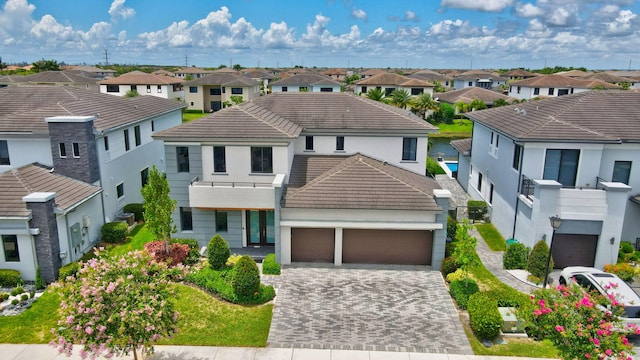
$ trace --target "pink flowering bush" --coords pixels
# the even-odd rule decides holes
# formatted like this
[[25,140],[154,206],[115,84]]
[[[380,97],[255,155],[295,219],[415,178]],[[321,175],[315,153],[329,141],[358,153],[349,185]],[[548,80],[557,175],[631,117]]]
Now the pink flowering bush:
[[619,316],[624,311],[613,297],[608,298],[596,292],[588,293],[575,283],[568,286],[561,285],[554,289],[537,289],[531,297],[532,307],[521,307],[519,315],[528,322],[528,332],[535,337],[547,339],[553,342],[559,353],[564,359],[620,359],[631,360],[633,355],[632,344],[627,340],[627,335],[640,333],[637,327],[625,327]]
[[132,351],[137,360],[137,350],[147,353],[153,353],[153,343],[163,337],[170,337],[176,330],[177,313],[172,300],[174,295],[168,282],[184,277],[186,269],[180,265],[169,269],[166,263],[153,261],[147,253],[138,251],[128,253],[120,257],[111,257],[96,250],[97,257],[83,263],[78,273],[57,286],[61,298],[60,317],[57,328],[51,329],[56,339],[50,343],[60,351],[70,355],[74,344],[83,345],[80,354],[83,359],[89,356],[93,358],[103,355],[108,358],[118,355],[125,355]]

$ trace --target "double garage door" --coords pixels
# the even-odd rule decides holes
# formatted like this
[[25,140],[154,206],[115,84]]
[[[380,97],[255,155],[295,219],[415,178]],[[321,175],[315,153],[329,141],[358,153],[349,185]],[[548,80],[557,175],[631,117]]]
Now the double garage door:
[[[433,240],[433,232],[425,230],[384,230],[362,229],[343,229],[342,250],[342,263],[391,264],[420,265],[431,265]],[[322,262],[331,263],[335,262],[335,230],[331,228],[292,228],[291,235],[291,253],[293,262]]]

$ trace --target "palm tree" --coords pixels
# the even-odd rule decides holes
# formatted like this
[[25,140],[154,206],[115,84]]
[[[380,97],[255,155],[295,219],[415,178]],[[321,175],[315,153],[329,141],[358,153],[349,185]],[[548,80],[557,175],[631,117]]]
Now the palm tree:
[[370,89],[366,94],[367,98],[375,101],[382,102],[384,101],[385,95],[381,88],[375,87],[377,88]]
[[505,99],[498,99],[494,101],[493,106],[494,107],[498,107],[510,105],[509,104]]
[[407,90],[401,89],[403,90],[397,89],[390,93],[391,97],[390,102],[391,103],[400,108],[405,109],[410,102],[411,100],[411,96]]
[[428,110],[437,111],[439,108],[439,103],[432,97],[430,93],[422,93],[413,99],[410,104],[413,109],[417,110],[417,111],[424,119]]
[[486,109],[487,107],[487,106],[483,100],[475,99],[469,104],[469,108],[472,110],[479,110]]

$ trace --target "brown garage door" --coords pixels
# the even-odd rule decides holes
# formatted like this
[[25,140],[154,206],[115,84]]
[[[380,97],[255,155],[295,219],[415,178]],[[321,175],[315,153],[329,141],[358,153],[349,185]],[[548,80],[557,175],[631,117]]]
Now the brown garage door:
[[354,229],[344,229],[343,234],[343,263],[350,263],[396,264],[419,265],[431,265],[432,248],[433,238],[433,232],[424,230],[376,230]]
[[334,239],[335,231],[333,228],[291,228],[291,253],[293,262],[325,262],[334,263],[335,243]]
[[594,266],[596,250],[597,249],[598,235],[559,234],[556,233],[553,240],[553,250],[552,254],[554,262],[554,267],[559,269],[569,266]]

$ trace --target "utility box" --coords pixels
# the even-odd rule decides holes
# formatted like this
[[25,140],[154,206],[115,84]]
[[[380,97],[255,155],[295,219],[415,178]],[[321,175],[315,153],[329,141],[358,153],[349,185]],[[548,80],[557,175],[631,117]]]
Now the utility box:
[[499,307],[498,309],[503,321],[502,333],[524,333],[524,322],[516,317],[516,308],[512,307]]

